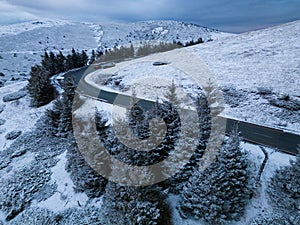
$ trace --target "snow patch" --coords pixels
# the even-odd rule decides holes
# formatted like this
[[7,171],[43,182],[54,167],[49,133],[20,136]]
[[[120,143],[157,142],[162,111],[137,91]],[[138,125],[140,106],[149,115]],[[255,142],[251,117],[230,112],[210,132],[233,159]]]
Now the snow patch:
[[[274,174],[276,170],[282,167],[289,165],[290,160],[295,160],[295,157],[290,155],[279,152],[269,148],[264,148],[268,153],[269,158],[267,162],[266,166],[262,174],[261,179],[260,185],[258,187],[257,192],[250,202],[246,207],[245,218],[241,221],[237,222],[236,225],[243,225],[248,223],[260,213],[265,212],[272,208],[268,201],[268,196],[266,192],[269,181]],[[250,152],[250,158],[251,162],[255,165],[257,171],[258,171],[264,157],[263,153],[259,146],[247,143],[242,143],[242,148]]]
[[29,96],[27,96],[21,99],[10,102],[4,103],[2,99],[5,96],[19,90],[23,88],[27,85],[27,82],[13,82],[15,83],[8,84],[1,88],[0,89],[0,104],[5,104],[5,107],[3,111],[0,115],[0,119],[4,119],[5,123],[0,128],[0,149],[2,150],[9,147],[14,140],[6,140],[5,135],[13,131],[21,131],[24,133],[32,130],[35,126],[35,124],[40,117],[42,116],[46,109],[50,107],[50,105],[45,106],[38,108],[33,108],[29,106],[31,100]]
[[15,35],[28,31],[45,27],[61,26],[69,24],[72,24],[72,22],[64,20],[52,20],[54,19],[49,20],[41,19],[42,20],[37,20],[26,22],[9,25],[6,25],[0,26],[0,36],[4,36]]
[[102,29],[102,26],[100,24],[90,23],[82,23],[88,25],[92,30],[94,33],[94,37],[96,41],[96,42],[98,45],[99,46],[101,45],[101,41],[103,37],[104,33]]
[[66,155],[66,151],[59,156],[58,155],[59,161],[55,167],[50,170],[52,171],[51,182],[57,184],[57,192],[52,196],[46,200],[37,204],[38,207],[46,208],[53,211],[53,212],[57,212],[62,211],[68,208],[74,207],[78,207],[87,203],[88,199],[87,195],[83,193],[75,193],[73,188],[74,184],[70,177],[69,173],[66,172],[65,167],[67,160]]
[[154,29],[153,29],[151,33],[154,34],[162,35],[166,35],[169,31],[168,30],[163,28],[164,27],[158,27]]

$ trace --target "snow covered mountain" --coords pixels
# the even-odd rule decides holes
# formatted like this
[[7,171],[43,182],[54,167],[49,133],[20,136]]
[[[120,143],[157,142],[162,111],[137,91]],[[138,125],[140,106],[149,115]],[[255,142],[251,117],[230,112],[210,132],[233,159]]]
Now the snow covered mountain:
[[[226,105],[226,109],[225,116],[240,120],[291,131],[291,132],[300,133],[300,78],[299,80],[300,72],[300,20],[290,23],[261,30],[249,32],[243,34],[225,37],[221,39],[185,48],[186,52],[190,52],[190,57],[200,57],[207,65],[222,89]],[[158,74],[159,68],[154,68],[150,62],[141,69],[139,64],[118,72],[113,78],[119,84],[116,88],[114,85],[108,87],[119,90],[122,87],[133,85],[141,77],[145,77],[151,74],[155,74],[154,69]],[[165,72],[168,70],[163,70],[162,74],[156,75],[166,78],[170,76],[174,77],[175,72]],[[180,80],[180,85],[186,84],[186,80]],[[162,68],[168,68],[168,64]],[[149,82],[146,87],[149,89]],[[141,91],[146,92],[142,87]],[[156,86],[156,82],[152,83]]]
[[233,85],[242,88],[249,88],[266,87],[274,89],[274,91],[284,93],[289,92],[290,95],[300,96],[300,81],[299,77],[300,73],[300,20],[287,24],[276,26],[261,30],[249,32],[238,35],[233,38],[228,38],[218,41],[192,47],[195,54],[199,55],[202,59],[206,61],[218,80],[224,85],[228,86]]
[[123,45],[144,40],[179,41],[183,43],[193,40],[195,41],[201,38],[205,41],[218,39],[220,37],[230,35],[216,30],[202,27],[196,25],[173,21],[150,21],[124,24],[118,23],[105,23],[101,24],[64,21],[44,20],[39,20],[17,24],[4,26],[0,26],[0,71],[7,75],[6,79],[13,77],[16,79],[27,75],[32,65],[40,62],[40,56],[46,51],[56,51],[60,50],[69,54],[72,48],[83,50],[112,48],[115,46]]
[[[37,121],[52,104],[37,109],[29,106],[31,100],[24,90],[27,78],[31,66],[40,62],[40,57],[44,52],[61,50],[69,53],[71,48],[88,50],[125,44],[142,39],[167,40],[177,40],[184,41],[201,37],[206,41],[211,39],[216,40],[186,49],[201,57],[209,66],[223,90],[227,108],[227,116],[275,126],[285,126],[299,132],[300,128],[299,110],[295,109],[299,101],[300,51],[300,21],[266,29],[237,35],[231,35],[198,26],[172,21],[154,21],[129,24],[98,24],[40,20],[19,24],[0,27],[0,71],[6,75],[0,79],[7,82],[0,89],[0,224],[97,224],[103,204],[103,198],[94,193],[95,177],[78,153],[74,152],[73,144],[66,138],[45,136],[45,124]],[[262,174],[261,185],[247,206],[245,215],[240,221],[231,223],[238,225],[247,224],[260,213],[271,210],[266,193],[267,185],[275,170],[288,164],[293,157],[266,147],[270,158]],[[257,173],[264,157],[259,146],[243,142],[242,147],[250,152],[250,159]],[[171,212],[171,220],[173,224],[202,224],[195,220],[182,220],[176,207],[178,196],[170,195],[168,199]],[[102,109],[110,107],[103,102]]]
[[300,88],[300,21],[293,22],[261,30],[244,33],[233,37],[190,47],[192,52],[206,62],[213,73],[216,79],[223,88],[225,100],[227,104],[227,116],[283,129],[289,129],[299,133],[300,131]]

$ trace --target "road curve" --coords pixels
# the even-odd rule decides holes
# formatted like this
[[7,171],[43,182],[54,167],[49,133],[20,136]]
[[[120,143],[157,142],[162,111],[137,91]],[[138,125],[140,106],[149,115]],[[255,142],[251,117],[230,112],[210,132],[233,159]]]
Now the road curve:
[[[234,119],[226,118],[226,134],[229,134],[235,124],[238,124],[239,129],[244,140],[248,142],[261,145],[275,149],[290,154],[294,155],[298,154],[297,146],[300,144],[300,135],[295,134],[278,129],[268,127]],[[69,72],[64,75],[65,79],[73,79],[78,85],[80,92],[86,96],[92,97],[98,100],[113,104],[118,94],[118,103],[120,98],[122,100],[120,106],[128,106],[130,102],[130,97],[126,95],[119,94],[112,92],[101,90],[101,91],[85,82],[85,79],[81,79],[85,76],[94,70],[91,68],[85,67],[78,70]],[[142,99],[138,102],[145,107],[151,107],[152,101],[144,100]]]

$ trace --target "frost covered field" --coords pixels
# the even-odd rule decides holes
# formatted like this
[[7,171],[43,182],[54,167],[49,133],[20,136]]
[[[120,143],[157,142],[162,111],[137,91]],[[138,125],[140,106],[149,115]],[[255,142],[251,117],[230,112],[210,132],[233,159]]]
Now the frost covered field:
[[[87,164],[75,146],[75,140],[70,136],[49,135],[49,120],[43,115],[54,103],[38,108],[30,108],[30,98],[25,88],[29,75],[30,67],[41,60],[40,56],[45,50],[70,52],[72,48],[88,50],[110,48],[140,40],[164,40],[168,41],[179,40],[183,42],[201,37],[206,41],[214,40],[185,49],[207,63],[223,91],[226,104],[226,116],[261,124],[287,129],[300,134],[300,57],[300,22],[298,21],[284,25],[238,35],[226,34],[210,29],[174,21],[152,21],[129,24],[97,24],[41,20],[32,22],[0,27],[0,71],[5,75],[0,77],[1,84],[0,91],[0,225],[5,224],[15,225],[24,224],[34,225],[45,224],[104,224],[102,219],[105,203],[103,181]],[[272,210],[266,190],[269,182],[275,171],[283,166],[289,165],[289,160],[296,158],[279,152],[273,149],[266,148],[269,158],[261,177],[261,181],[246,208],[245,213],[238,222],[230,222],[230,224],[241,225],[248,224],[259,215]],[[170,73],[167,64],[156,68],[150,63],[141,67],[133,66],[114,75],[108,83],[106,90],[123,91],[134,83],[142,74],[162,72],[162,77]],[[166,201],[170,209],[170,223],[177,225],[204,225],[204,223],[191,219],[183,219],[180,215],[177,204],[180,199],[179,195],[169,194]],[[250,163],[255,174],[259,172],[264,156],[260,147],[241,141],[241,148],[249,154]],[[111,105],[97,102],[97,109],[107,111],[111,110]],[[179,81],[187,92],[193,93],[188,80]],[[143,95],[148,93],[137,93]]]
[[[224,90],[225,100],[228,98],[227,116],[236,118],[273,127],[285,128],[293,131],[299,133],[300,129],[300,112],[299,114],[300,95],[300,20],[287,24],[256,31],[246,33],[233,37],[229,37],[225,39],[196,46],[191,48],[192,52],[201,57],[208,65]],[[289,110],[288,104],[294,104],[298,105],[296,110]],[[288,107],[276,107],[275,101],[281,101],[282,105],[286,105]],[[290,101],[283,101],[285,96],[290,96]]]
[[144,22],[124,24],[103,23],[103,24],[48,20],[40,20],[5,26],[0,26],[0,72],[2,72],[8,77],[0,80],[8,80],[13,77],[16,79],[22,79],[28,75],[31,66],[40,62],[40,56],[46,51],[52,51],[56,52],[60,50],[64,53],[70,53],[72,48],[82,50],[87,50],[98,49],[103,50],[122,45],[127,45],[131,42],[138,42],[141,40],[146,40],[181,41],[183,44],[185,41],[196,40],[201,37],[205,41],[217,39],[221,37],[230,35],[215,30],[175,21],[160,21]]
[[[233,36],[224,37],[218,40],[186,48],[186,50],[191,52],[191,57],[198,57],[207,64],[215,79],[222,90],[226,104],[226,109],[224,116],[254,123],[282,129],[297,133],[300,132],[300,64],[300,21],[296,21],[288,24]],[[112,82],[108,83],[111,88],[117,90],[124,90],[142,77],[149,75],[154,68],[150,63],[147,65],[138,65],[128,70],[120,71],[113,76]],[[159,76],[170,79],[171,72],[166,69],[161,69]],[[176,79],[177,84],[186,86],[186,81]],[[120,82],[119,87],[113,86],[114,80]],[[172,65],[161,66],[164,67],[172,67]]]

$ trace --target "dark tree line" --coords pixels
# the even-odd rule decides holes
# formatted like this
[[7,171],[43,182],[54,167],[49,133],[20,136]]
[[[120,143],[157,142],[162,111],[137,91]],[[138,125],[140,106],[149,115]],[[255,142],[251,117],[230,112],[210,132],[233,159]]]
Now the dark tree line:
[[92,50],[92,54],[90,59],[90,63],[97,62],[119,61],[132,58],[141,57],[156,53],[170,51],[178,48],[191,46],[194,45],[198,44],[203,43],[203,39],[199,38],[198,40],[194,41],[195,40],[188,41],[183,43],[179,41],[167,42],[160,42],[156,44],[145,42],[140,44],[142,45],[136,48],[131,44],[129,47],[120,46],[122,47],[115,47],[112,49],[107,49],[104,51],[99,51],[95,52],[95,50]]
[[185,47],[191,46],[199,44],[204,43],[203,39],[200,37],[198,40],[194,41],[195,40],[188,41],[184,43],[183,43],[179,41],[175,42],[177,41],[174,41],[174,44],[176,44],[180,46]]
[[147,42],[142,45],[142,46],[137,49],[136,56],[138,57],[145,56],[156,53],[169,51],[178,48],[182,47],[182,46],[175,43],[171,43],[161,42],[158,44],[154,45],[150,43]]
[[49,53],[45,52],[41,63],[44,68],[49,71],[49,72],[51,76],[56,74],[70,70],[75,68],[79,68],[87,65],[89,58],[84,50],[80,52],[75,51],[73,47],[72,52],[72,53],[65,56],[63,54],[60,50],[58,54],[55,54],[52,52]]
[[168,51],[184,46],[178,44],[174,42],[174,43],[161,42],[157,44],[152,44],[148,42],[145,42],[139,47],[135,49],[133,45],[132,44],[128,47],[120,46],[122,47],[115,47],[112,49],[107,49],[103,52],[104,51],[97,51],[97,54],[93,49],[91,58],[90,63],[97,62],[105,62],[112,61],[117,62],[125,59],[129,59],[133,58],[146,56],[151,54]]
[[51,83],[50,78],[51,77],[50,72],[40,65],[36,65],[31,68],[30,77],[28,81],[27,89],[31,98],[32,98],[31,103],[31,105],[35,107],[39,107],[47,104],[57,97],[58,94],[55,88]]
[[32,99],[32,106],[39,107],[47,104],[56,98],[58,94],[55,88],[51,83],[50,78],[54,75],[76,68],[79,68],[87,65],[89,59],[84,49],[81,53],[72,49],[72,54],[69,54],[65,57],[61,51],[57,54],[45,52],[43,57],[42,55],[42,60],[41,65],[36,65],[31,68],[30,76],[29,81],[27,88]]

